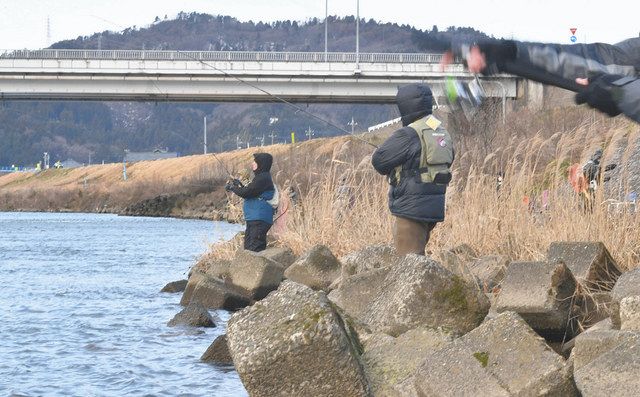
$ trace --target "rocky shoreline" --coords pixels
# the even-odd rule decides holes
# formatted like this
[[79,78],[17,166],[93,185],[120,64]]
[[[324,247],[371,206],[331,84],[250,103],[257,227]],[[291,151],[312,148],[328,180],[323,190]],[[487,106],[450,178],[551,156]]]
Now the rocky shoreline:
[[230,212],[228,200],[224,193],[213,191],[205,193],[197,192],[191,192],[168,195],[162,195],[140,201],[124,208],[107,206],[91,208],[11,208],[5,209],[14,212],[85,213],[112,214],[123,216],[156,217],[167,217],[181,219],[189,219],[219,221],[234,223],[239,221],[238,217]]
[[632,395],[640,380],[640,269],[623,273],[601,242],[560,242],[550,245],[545,262],[514,262],[499,256],[478,257],[469,246],[456,247],[437,258],[410,255],[399,258],[389,246],[373,246],[337,259],[326,246],[317,246],[297,258],[288,248],[270,248],[260,253],[239,250],[232,261],[216,260],[206,257],[193,267],[180,302],[193,313],[201,313],[193,308],[235,310],[228,324],[227,335],[214,341],[202,359],[222,365],[234,365],[251,396],[296,395],[333,396],[395,396],[526,395],[571,396]]

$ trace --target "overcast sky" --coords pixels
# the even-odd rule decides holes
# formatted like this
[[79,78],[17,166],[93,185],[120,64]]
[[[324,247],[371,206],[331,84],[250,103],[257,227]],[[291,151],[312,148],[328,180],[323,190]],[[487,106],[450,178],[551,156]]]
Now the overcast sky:
[[[440,30],[452,25],[473,27],[491,35],[525,40],[564,43],[570,44],[571,28],[577,28],[576,35],[579,42],[603,42],[614,43],[640,34],[640,6],[636,0],[575,0],[502,0],[360,0],[360,18],[411,25],[420,29],[429,29],[436,24]],[[106,30],[120,31],[134,25],[147,26],[156,16],[174,18],[179,11],[194,11],[216,15],[229,15],[244,21],[306,20],[314,17],[325,18],[325,0],[65,0],[0,0],[0,49],[43,48],[54,42]],[[328,0],[329,15],[355,15],[357,0]],[[47,40],[47,17],[50,21],[50,44]]]

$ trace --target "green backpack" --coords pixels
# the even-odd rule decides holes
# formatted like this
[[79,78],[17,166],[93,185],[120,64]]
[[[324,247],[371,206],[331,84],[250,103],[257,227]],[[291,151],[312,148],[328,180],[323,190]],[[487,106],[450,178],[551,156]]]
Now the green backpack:
[[431,114],[426,117],[418,120],[409,125],[417,134],[421,143],[421,150],[420,165],[418,169],[408,170],[402,170],[402,165],[395,168],[395,180],[399,181],[403,178],[409,176],[419,177],[420,182],[425,183],[434,183],[447,185],[451,179],[451,173],[450,168],[454,158],[454,148],[452,138],[446,129],[441,126],[441,122]]

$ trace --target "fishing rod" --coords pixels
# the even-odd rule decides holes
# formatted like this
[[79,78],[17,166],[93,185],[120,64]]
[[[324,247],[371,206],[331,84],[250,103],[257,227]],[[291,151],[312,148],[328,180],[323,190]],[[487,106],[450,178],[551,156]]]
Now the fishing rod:
[[200,63],[216,71],[221,73],[225,76],[236,80],[265,94],[279,102],[283,103],[288,106],[296,110],[296,112],[301,112],[319,121],[337,129],[373,147],[378,148],[378,146],[368,141],[333,123],[332,122],[314,114],[295,104],[283,98],[269,92],[235,75],[229,73],[206,62],[196,58],[184,51],[176,50],[176,52]]
[[[219,158],[216,154],[215,152],[211,152],[211,153],[218,162],[223,168],[227,175],[231,177],[232,179],[236,177],[232,174],[224,163]],[[152,83],[156,89],[161,95],[165,95],[155,82],[155,81],[151,80]],[[183,115],[179,112],[177,112],[177,113],[187,125],[189,125]],[[182,138],[180,135],[174,133],[174,134],[179,136]]]
[[227,174],[232,178],[236,178],[234,176],[229,170],[226,166],[217,156],[213,151],[212,153],[211,153],[214,157],[222,166]]

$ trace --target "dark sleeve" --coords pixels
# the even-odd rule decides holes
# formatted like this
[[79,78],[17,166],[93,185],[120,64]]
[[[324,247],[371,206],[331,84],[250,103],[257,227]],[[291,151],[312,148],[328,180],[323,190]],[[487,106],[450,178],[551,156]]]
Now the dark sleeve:
[[519,43],[518,57],[548,72],[567,78],[588,77],[601,73],[611,75],[628,76],[620,80],[619,95],[615,95],[613,99],[620,111],[628,117],[635,121],[640,123],[640,79],[637,75],[637,70],[640,70],[640,38],[633,38],[614,45],[601,43],[574,45],[550,45],[530,43]]
[[637,122],[640,123],[640,78],[636,78],[621,87],[622,94],[616,102],[618,107],[623,114]]
[[395,132],[378,148],[374,151],[372,158],[372,164],[378,173],[385,175],[389,175],[394,168],[405,163],[415,154],[415,148],[414,139],[417,139],[417,134],[409,127],[405,127]]
[[273,189],[273,184],[268,174],[257,174],[254,178],[248,185],[241,187],[232,187],[231,191],[237,195],[243,198],[251,198],[258,197],[262,193],[268,190]]
[[640,38],[633,38],[614,45],[601,43],[566,45],[517,42],[517,61],[529,63],[550,73],[558,75],[568,79],[585,78],[595,74],[601,73],[628,76],[636,76],[636,68],[640,68]]

